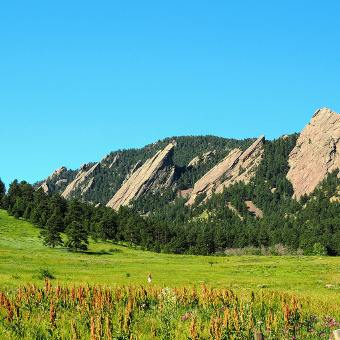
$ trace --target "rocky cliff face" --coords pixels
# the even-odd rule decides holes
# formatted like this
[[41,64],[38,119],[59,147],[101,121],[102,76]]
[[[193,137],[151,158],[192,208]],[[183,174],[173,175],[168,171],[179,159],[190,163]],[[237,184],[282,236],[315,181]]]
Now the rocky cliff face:
[[292,183],[297,200],[301,195],[310,193],[325,176],[333,170],[340,167],[340,155],[339,151],[340,131],[340,115],[326,108],[324,108],[316,111],[308,125],[304,128],[297,141],[296,145],[290,154],[289,159],[290,168],[287,177]]
[[128,205],[131,199],[136,199],[148,191],[163,188],[170,187],[173,183],[174,173],[174,169],[172,166],[172,158],[174,146],[173,144],[169,144],[165,149],[157,152],[155,156],[149,159],[142,165],[138,162],[129,176],[129,177],[113,197],[108,203],[107,206],[111,207],[117,210],[122,205]]
[[214,188],[216,193],[221,193],[224,187],[226,187],[237,181],[243,181],[247,184],[253,175],[254,168],[259,164],[262,157],[263,151],[262,147],[266,138],[262,136],[254,142],[247,150],[243,152],[239,149],[235,149],[230,152],[228,156],[224,158],[221,162],[208,172],[199,180],[195,183],[193,191],[187,203],[185,204],[189,205],[193,204],[197,195],[206,192],[208,197],[210,197]]
[[49,190],[48,186],[46,182],[54,177],[59,177],[62,173],[66,171],[66,167],[64,165],[56,170],[49,176],[44,180],[40,186],[43,190],[47,193]]
[[90,188],[93,183],[93,173],[99,166],[100,168],[100,163],[96,163],[92,166],[88,166],[87,164],[83,164],[80,168],[76,177],[72,182],[68,184],[66,188],[62,194],[62,196],[66,198],[66,199],[70,199],[73,191],[79,187],[80,187],[83,193]]
[[201,156],[201,158],[197,156],[189,162],[188,167],[195,166],[197,166],[198,165],[200,161],[206,162],[208,160],[212,157],[212,155],[216,154],[216,153],[215,149],[214,151],[209,151]]

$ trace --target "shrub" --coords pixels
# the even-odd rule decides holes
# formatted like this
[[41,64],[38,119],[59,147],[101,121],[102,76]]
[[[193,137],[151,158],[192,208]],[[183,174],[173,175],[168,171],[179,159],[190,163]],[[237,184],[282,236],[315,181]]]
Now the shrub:
[[46,278],[51,279],[55,279],[55,277],[52,272],[48,269],[40,269],[38,272],[38,278],[40,279],[44,279]]

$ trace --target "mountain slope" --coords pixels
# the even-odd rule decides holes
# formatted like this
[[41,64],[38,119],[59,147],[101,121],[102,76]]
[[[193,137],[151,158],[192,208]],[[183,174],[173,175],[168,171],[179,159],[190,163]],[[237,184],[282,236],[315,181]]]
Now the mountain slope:
[[164,150],[157,152],[155,156],[148,160],[141,166],[133,171],[131,175],[107,204],[108,207],[111,207],[117,210],[122,205],[128,205],[131,199],[136,199],[148,191],[157,189],[170,187],[173,183],[175,169],[172,163],[172,156],[174,148],[174,145],[170,143]]
[[[41,187],[53,194],[57,192],[61,194],[68,199],[76,198],[80,200],[94,203],[107,204],[116,194],[129,179],[135,171],[171,143],[174,147],[171,158],[173,177],[176,178],[175,185],[179,190],[187,189],[193,186],[195,182],[229,153],[232,149],[237,147],[243,150],[250,146],[254,139],[246,139],[241,141],[212,136],[184,136],[182,137],[171,137],[146,146],[141,149],[118,150],[107,155],[98,163],[83,164],[79,170],[67,170],[65,166],[57,170],[46,179],[40,183]],[[163,186],[157,187],[156,183],[150,183],[148,190],[161,189]],[[187,166],[196,156],[199,160],[193,165]],[[202,161],[204,153],[210,153],[210,156],[204,161]],[[124,205],[133,197],[131,194]]]
[[[281,244],[295,251],[301,247],[307,253],[326,253],[340,256],[340,197],[338,169],[332,170],[337,164],[337,134],[340,123],[337,114],[327,109],[322,109],[313,116],[311,122],[301,134],[286,135],[270,142],[262,137],[257,140],[234,141],[210,136],[169,138],[141,149],[120,150],[107,155],[98,163],[92,163],[82,166],[80,170],[72,172],[63,167],[50,176],[43,184],[50,188],[63,188],[62,193],[69,187],[69,198],[80,197],[83,201],[108,202],[114,197],[110,204],[119,211],[104,206],[96,208],[93,204],[83,204],[76,215],[78,222],[86,227],[86,233],[94,238],[103,238],[138,245],[144,249],[175,253],[202,254],[223,253],[226,248],[261,247],[273,250],[275,245]],[[58,222],[58,229],[68,230],[74,208],[80,204],[75,200],[67,200],[59,195],[44,195],[43,190],[33,191],[28,184],[15,182],[1,200],[2,206],[17,218],[23,217],[44,228]],[[289,181],[290,173],[300,174],[301,169],[309,169],[297,182]],[[314,168],[318,176],[324,168],[322,182],[312,183]],[[296,200],[298,191],[302,193],[310,176],[309,195],[303,194]],[[193,192],[190,201],[183,194]]]
[[340,167],[340,114],[325,108],[316,111],[308,125],[302,131],[295,147],[290,154],[289,161],[290,169],[286,177],[293,183],[294,193],[297,198],[306,193],[308,194],[313,191],[317,184],[327,176],[327,174]]
[[226,157],[212,169],[196,182],[192,193],[187,203],[189,205],[193,204],[197,195],[204,193],[209,197],[211,196],[212,192],[221,193],[224,187],[227,187],[234,182],[241,181],[248,183],[252,175],[252,172],[259,163],[262,157],[263,151],[263,145],[265,141],[264,135],[262,136],[254,142],[247,150],[243,152],[239,149],[233,149],[227,157]]
[[[338,151],[338,143],[340,139],[340,115],[324,107],[315,113],[310,122],[303,130],[295,146],[295,137],[283,136],[278,143],[266,141],[263,135],[258,139],[249,139],[241,141],[211,136],[191,136],[167,138],[139,149],[119,150],[111,153],[97,163],[84,164],[76,171],[68,170],[64,167],[57,170],[40,185],[52,194],[58,192],[68,199],[76,198],[86,202],[97,203],[118,209],[122,205],[128,205],[137,200],[135,207],[139,206],[139,212],[145,214],[156,210],[163,205],[173,201],[180,194],[190,207],[198,196],[200,201],[211,197],[213,193],[222,193],[224,187],[228,187],[240,181],[246,184],[256,178],[257,186],[252,193],[245,194],[245,199],[252,197],[252,201],[261,208],[261,200],[269,201],[269,196],[273,199],[281,194],[288,198],[294,192],[296,199],[306,193],[310,193],[323,178],[334,169],[340,166],[340,157]],[[266,165],[263,160],[264,152],[269,152],[271,158]],[[290,152],[288,162],[286,162],[286,151]],[[273,192],[263,195],[267,189]],[[265,191],[258,191],[266,186]],[[267,183],[264,187],[262,183]]]

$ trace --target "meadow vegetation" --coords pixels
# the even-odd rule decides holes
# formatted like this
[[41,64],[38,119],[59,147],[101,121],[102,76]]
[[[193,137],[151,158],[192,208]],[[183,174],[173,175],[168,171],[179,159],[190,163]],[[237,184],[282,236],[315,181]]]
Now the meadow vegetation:
[[[340,317],[339,296],[340,262],[339,257],[313,256],[265,256],[257,255],[235,256],[201,256],[154,253],[131,247],[127,244],[89,240],[88,251],[71,252],[62,247],[50,248],[43,246],[39,228],[26,221],[9,216],[6,211],[0,209],[0,288],[2,292],[0,311],[0,334],[3,339],[137,339],[197,339],[249,339],[254,337],[254,332],[261,329],[267,339],[291,339],[299,337],[303,339],[328,338],[334,328],[340,328],[337,322]],[[152,283],[147,283],[147,274],[152,272]]]

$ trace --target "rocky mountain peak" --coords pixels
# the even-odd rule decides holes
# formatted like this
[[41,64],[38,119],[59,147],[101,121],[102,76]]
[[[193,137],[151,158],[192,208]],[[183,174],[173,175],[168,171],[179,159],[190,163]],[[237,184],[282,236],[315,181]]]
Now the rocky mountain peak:
[[54,177],[58,177],[59,176],[65,171],[67,171],[66,166],[63,166],[57,169],[50,175],[44,180],[40,187],[47,193],[49,190],[48,186],[46,182]]
[[325,107],[316,111],[308,125],[302,131],[298,139],[294,148],[291,152],[289,158],[290,169],[286,177],[292,182],[294,190],[295,197],[298,198],[302,195],[311,193],[317,185],[327,174],[335,169],[340,167],[340,155],[339,151],[340,143],[340,115],[337,113]]
[[129,177],[108,203],[107,206],[111,207],[118,210],[121,205],[128,205],[131,199],[136,199],[148,191],[161,187],[168,187],[172,185],[174,174],[174,170],[172,166],[172,157],[174,148],[174,144],[170,143],[164,149],[157,152],[153,157],[149,159],[142,165],[138,161]]
[[214,189],[216,193],[221,193],[224,187],[226,187],[238,181],[243,181],[247,184],[253,175],[253,170],[259,163],[262,157],[263,151],[263,145],[265,141],[265,136],[263,135],[255,141],[247,150],[243,152],[239,149],[232,150],[227,157],[226,157],[200,179],[195,184],[187,205],[191,205],[195,202],[195,198],[200,194],[205,192],[208,198],[211,195]]

